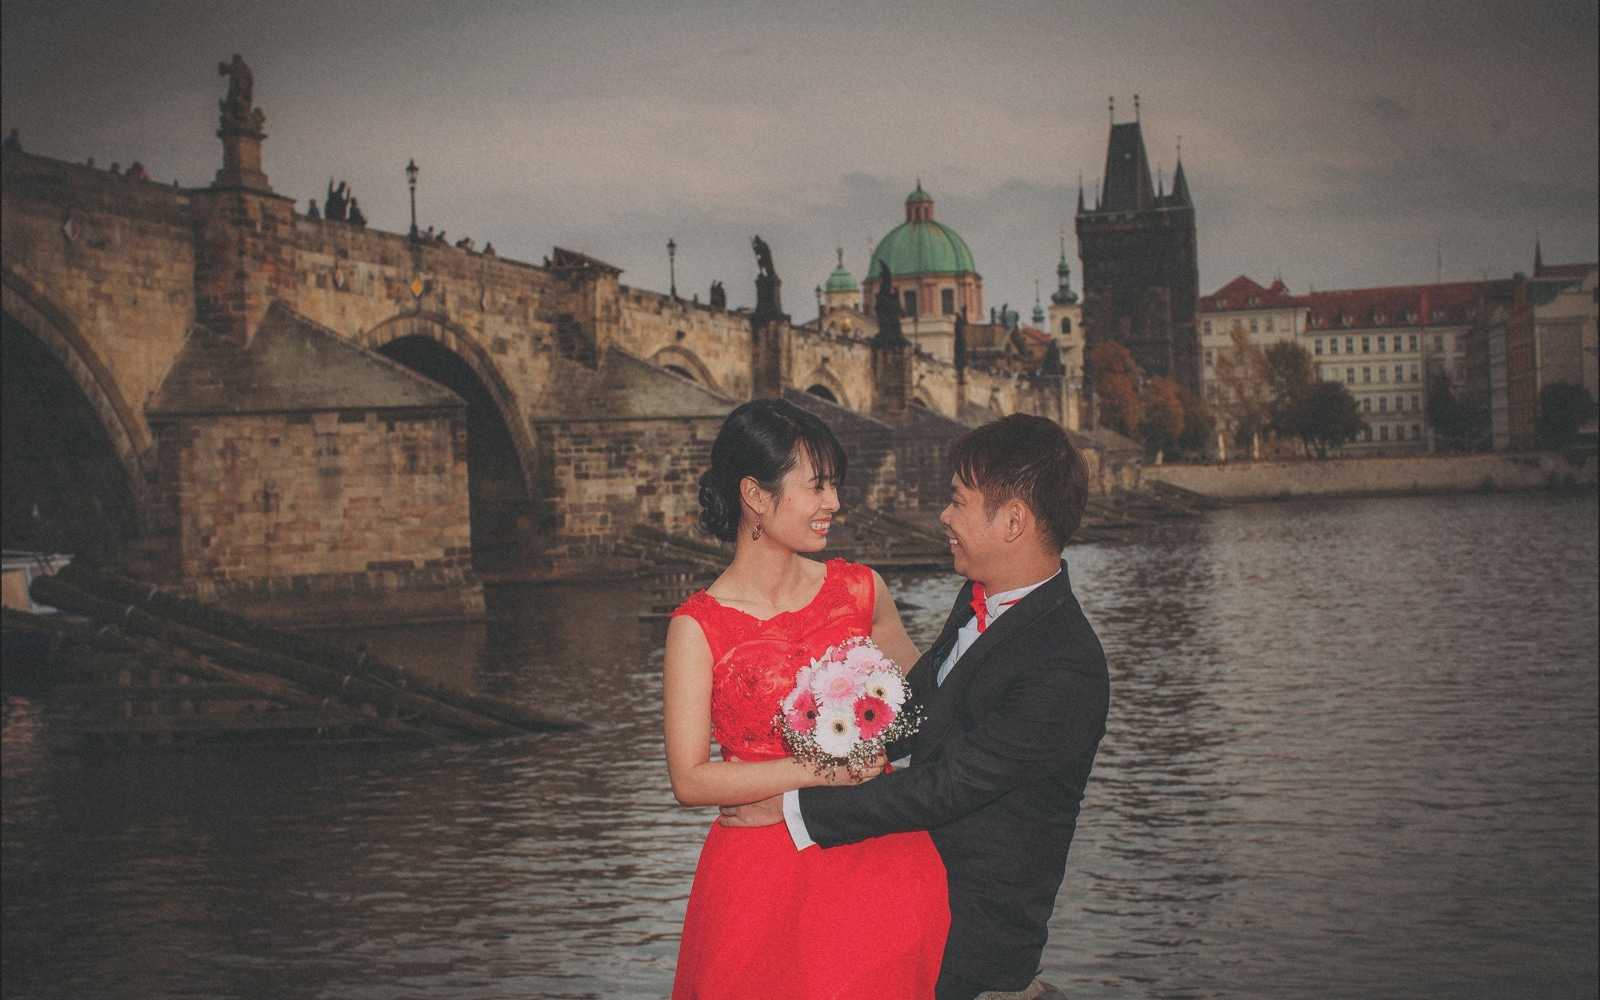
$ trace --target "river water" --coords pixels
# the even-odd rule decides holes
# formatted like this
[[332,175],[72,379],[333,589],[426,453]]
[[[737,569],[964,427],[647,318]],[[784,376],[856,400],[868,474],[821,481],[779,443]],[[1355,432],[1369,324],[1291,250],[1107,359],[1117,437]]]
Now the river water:
[[[1044,956],[1045,977],[1080,997],[1592,998],[1597,992],[1597,838],[1600,509],[1590,496],[1497,495],[1269,504],[1230,509],[1067,552],[1077,590],[1109,653],[1112,709]],[[586,732],[434,749],[281,749],[81,755],[46,750],[40,707],[11,698],[4,707],[2,989],[5,997],[387,998],[662,997],[669,991],[680,919],[709,811],[677,808],[668,790],[659,742],[659,673],[665,624],[638,616],[657,597],[629,586],[492,589],[489,624],[366,633],[382,654],[541,709],[580,716]],[[917,642],[931,643],[960,581],[946,573],[891,574]]]

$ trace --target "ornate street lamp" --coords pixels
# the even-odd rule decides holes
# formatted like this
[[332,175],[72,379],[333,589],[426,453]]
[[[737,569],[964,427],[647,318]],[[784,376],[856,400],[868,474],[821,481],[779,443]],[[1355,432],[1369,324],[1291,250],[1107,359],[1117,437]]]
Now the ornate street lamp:
[[667,245],[667,250],[669,259],[670,291],[671,298],[677,300],[677,295],[675,279],[675,259],[676,245],[673,239],[669,237]]
[[416,191],[419,169],[412,158],[405,169],[410,193],[410,201],[411,217],[409,234],[412,239],[416,239],[419,234],[416,213]]

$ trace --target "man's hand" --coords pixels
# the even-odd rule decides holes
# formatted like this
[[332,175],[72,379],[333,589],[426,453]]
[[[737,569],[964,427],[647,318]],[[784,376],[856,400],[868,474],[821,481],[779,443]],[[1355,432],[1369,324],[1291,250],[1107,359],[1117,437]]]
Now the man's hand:
[[750,804],[735,806],[724,806],[720,808],[721,816],[718,822],[725,827],[742,827],[747,828],[772,826],[784,822],[783,805],[783,795],[779,794]]

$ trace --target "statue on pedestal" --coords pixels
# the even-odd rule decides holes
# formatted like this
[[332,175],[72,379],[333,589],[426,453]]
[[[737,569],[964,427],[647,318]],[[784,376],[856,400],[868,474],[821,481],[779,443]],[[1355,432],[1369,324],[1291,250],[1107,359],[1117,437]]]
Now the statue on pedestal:
[[234,129],[249,132],[259,132],[264,123],[265,115],[260,109],[253,106],[253,74],[240,55],[235,53],[230,62],[217,64],[219,75],[229,77],[228,93],[218,104],[222,113],[221,124],[224,129]]
[[769,246],[758,234],[752,241],[752,247],[757,258],[758,263],[756,316],[773,317],[782,315],[780,299],[781,280],[776,275]]
[[874,344],[882,346],[896,346],[906,343],[900,324],[902,313],[899,298],[892,284],[892,276],[887,261],[880,261],[879,285],[875,299],[875,315],[878,325],[878,333],[873,339]]

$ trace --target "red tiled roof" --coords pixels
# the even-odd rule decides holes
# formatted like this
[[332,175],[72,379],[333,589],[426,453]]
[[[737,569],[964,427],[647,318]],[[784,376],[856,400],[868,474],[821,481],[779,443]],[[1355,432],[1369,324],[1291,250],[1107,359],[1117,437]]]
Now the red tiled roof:
[[1600,268],[1600,264],[1594,263],[1576,263],[1572,264],[1544,265],[1537,269],[1534,277],[1550,277],[1581,278],[1593,271]]
[[1512,282],[1504,280],[1494,280],[1312,292],[1301,300],[1308,306],[1307,330],[1406,326],[1455,325],[1469,323],[1478,317],[1484,302],[1510,301]]
[[1289,293],[1282,280],[1275,280],[1270,287],[1263,287],[1246,276],[1241,275],[1210,295],[1199,299],[1198,312],[1232,311],[1254,309],[1280,308],[1304,304],[1303,299]]

